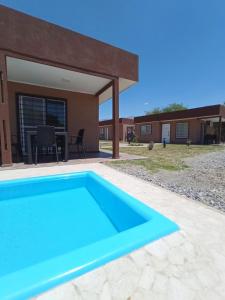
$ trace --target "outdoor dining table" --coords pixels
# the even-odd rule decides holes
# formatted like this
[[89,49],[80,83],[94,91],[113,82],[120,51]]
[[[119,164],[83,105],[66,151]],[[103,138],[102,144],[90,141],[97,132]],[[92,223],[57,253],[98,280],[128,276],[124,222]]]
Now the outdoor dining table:
[[[33,163],[32,150],[32,137],[36,136],[37,135],[37,131],[33,130],[35,131],[27,131],[27,145],[28,161],[27,159],[28,164],[32,164]],[[64,138],[64,161],[68,161],[68,132],[55,132],[55,135],[58,136],[63,136]]]

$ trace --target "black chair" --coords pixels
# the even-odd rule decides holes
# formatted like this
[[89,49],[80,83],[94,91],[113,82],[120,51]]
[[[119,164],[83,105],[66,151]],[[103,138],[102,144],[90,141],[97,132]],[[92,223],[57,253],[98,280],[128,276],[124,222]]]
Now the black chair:
[[17,162],[19,162],[21,158],[20,145],[18,142],[17,137],[16,135],[12,135],[11,138],[11,144],[12,152],[13,162],[19,163]]
[[77,136],[72,136],[71,139],[72,137],[70,145],[72,146],[76,146],[77,148],[77,152],[80,153],[82,152],[85,159],[85,157],[86,157],[84,141],[84,137],[85,129],[80,129]]
[[56,159],[58,163],[58,152],[56,140],[55,129],[53,126],[37,126],[37,133],[35,145],[35,164],[37,164],[38,160],[38,151],[39,149],[44,147],[48,148],[50,147],[55,148]]

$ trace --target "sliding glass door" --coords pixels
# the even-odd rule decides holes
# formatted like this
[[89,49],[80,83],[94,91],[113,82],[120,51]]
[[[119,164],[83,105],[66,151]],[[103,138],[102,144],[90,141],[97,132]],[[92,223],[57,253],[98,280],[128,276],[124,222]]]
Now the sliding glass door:
[[66,101],[64,100],[53,99],[42,97],[31,96],[23,95],[18,95],[18,116],[19,126],[20,140],[22,153],[24,156],[27,152],[27,131],[35,131],[38,125],[50,125],[55,127],[56,131],[66,131]]

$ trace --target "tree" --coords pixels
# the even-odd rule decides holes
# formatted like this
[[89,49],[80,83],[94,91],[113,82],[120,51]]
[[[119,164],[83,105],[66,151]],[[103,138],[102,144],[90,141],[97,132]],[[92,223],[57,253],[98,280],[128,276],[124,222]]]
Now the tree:
[[176,102],[172,103],[166,107],[161,111],[166,112],[178,111],[187,109],[187,107],[181,103],[174,103]]
[[157,107],[155,108],[151,111],[150,110],[149,114],[157,114],[162,112],[161,109],[162,108]]
[[152,110],[148,112],[146,112],[146,115],[152,114],[156,114],[160,113],[169,112],[178,111],[187,109],[187,105],[186,107],[183,103],[178,103],[174,102],[163,108],[161,108],[157,107]]

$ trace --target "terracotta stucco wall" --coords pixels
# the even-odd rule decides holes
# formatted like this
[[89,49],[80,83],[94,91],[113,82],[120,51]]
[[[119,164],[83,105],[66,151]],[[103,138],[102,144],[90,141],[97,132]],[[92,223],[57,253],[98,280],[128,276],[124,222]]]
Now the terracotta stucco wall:
[[133,128],[133,132],[135,133],[135,126],[133,125],[127,124],[123,124],[123,129],[122,138],[120,138],[124,141],[127,141],[127,129],[129,128]]
[[138,81],[138,56],[126,51],[72,31],[42,20],[33,17],[0,5],[0,17],[1,15],[0,30],[1,35],[0,44],[0,49],[4,49],[18,53],[30,57],[50,62],[57,63],[86,70],[117,77]]
[[[151,141],[157,142],[161,142],[161,126],[160,122],[153,122],[149,123],[135,124],[135,132],[138,142],[145,142],[147,143]],[[141,125],[149,125],[150,123],[152,127],[151,134],[145,135],[141,135]]]
[[[184,139],[176,139],[176,121],[171,121],[169,122],[164,122],[161,124],[170,124],[170,143],[178,143],[178,144],[182,143],[186,143],[186,140],[188,139],[182,140]],[[180,123],[179,121],[178,123]]]
[[[198,144],[202,143],[201,134],[201,120],[199,119],[193,119],[189,120],[180,120],[178,121],[166,122],[171,124],[171,143],[179,144],[183,144],[187,142],[187,139],[189,139],[191,140],[193,144]],[[177,139],[176,136],[176,124],[179,123],[188,123],[188,138],[180,139]]]
[[199,144],[203,142],[202,135],[201,125],[202,123],[200,119],[192,119],[194,120],[190,120],[189,125],[189,139],[193,142],[191,143]]
[[[125,141],[126,139],[127,131],[127,127],[134,127],[133,125],[129,125],[120,123],[119,126],[119,137],[120,141]],[[104,125],[99,127],[99,132],[100,130],[100,128],[104,128],[104,129],[108,128],[108,140],[112,140],[113,136],[113,129],[112,125]]]
[[108,139],[111,140],[112,140],[113,136],[113,128],[114,127],[110,126],[108,128]]
[[[188,124],[189,134],[188,138],[191,140],[193,144],[198,144],[202,143],[202,139],[201,134],[202,136],[201,125],[201,120],[199,119],[193,119],[189,120],[185,120],[161,122],[141,123],[135,124],[135,131],[137,138],[139,142],[146,142],[152,141],[157,142],[161,142],[161,138],[162,124],[170,124],[170,141],[171,143],[180,144],[186,143],[187,139],[187,138],[183,139],[177,139],[176,136],[176,124],[178,123],[187,122]],[[151,124],[152,126],[152,133],[144,136],[141,136],[141,125],[148,125],[146,124]]]
[[[100,135],[100,131],[102,127],[104,129],[103,140],[108,140],[112,140],[113,132],[113,130],[112,125],[106,125],[102,126],[99,126],[99,137]],[[108,139],[107,139],[106,132],[108,128]]]
[[84,128],[85,132],[84,140],[86,147],[87,151],[99,151],[99,138],[98,125],[99,111],[98,98],[94,96],[90,95],[66,91],[36,86],[22,84],[10,82],[8,82],[9,98],[10,119],[11,125],[11,131],[12,135],[17,135],[18,130],[17,129],[16,102],[16,94],[21,93],[42,96],[61,98],[67,99],[67,113],[68,131],[70,135],[77,135],[79,129]]
[[120,123],[119,126],[119,138],[121,142],[123,139],[123,124]]

